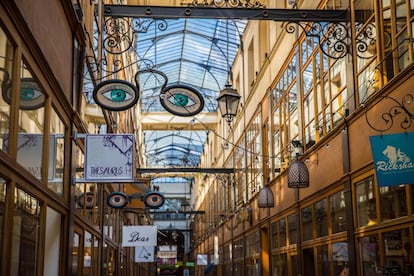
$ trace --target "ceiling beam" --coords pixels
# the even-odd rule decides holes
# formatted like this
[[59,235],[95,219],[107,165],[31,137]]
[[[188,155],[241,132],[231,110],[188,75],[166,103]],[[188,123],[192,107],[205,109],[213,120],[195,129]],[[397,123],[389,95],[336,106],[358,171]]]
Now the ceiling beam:
[[299,9],[278,9],[256,8],[223,8],[215,7],[211,8],[207,7],[180,7],[158,6],[114,5],[104,5],[104,16],[121,17],[150,18],[194,18],[217,19],[237,19],[260,20],[268,20],[288,22],[345,22],[349,21],[348,10],[321,10]]
[[236,169],[232,168],[197,168],[185,167],[177,168],[179,167],[175,168],[137,168],[137,174],[156,173],[192,173],[190,172],[199,173],[221,174],[227,174],[234,173]]
[[218,121],[218,116],[217,112],[201,112],[195,116],[189,117],[183,117],[174,115],[168,112],[143,112],[141,118],[141,125],[143,130],[204,130],[215,129]]

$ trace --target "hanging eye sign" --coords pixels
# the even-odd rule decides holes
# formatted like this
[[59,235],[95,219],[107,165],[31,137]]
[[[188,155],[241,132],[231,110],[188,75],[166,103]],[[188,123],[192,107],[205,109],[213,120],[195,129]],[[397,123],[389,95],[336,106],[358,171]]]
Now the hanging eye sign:
[[164,204],[165,200],[164,196],[161,193],[157,192],[148,192],[144,197],[144,203],[148,208],[155,209],[160,207]]
[[135,105],[139,99],[139,95],[138,88],[132,84],[126,81],[120,80],[108,80],[101,83],[96,86],[93,92],[93,99],[98,105],[104,109],[112,111],[120,111],[128,109]]
[[179,85],[174,85],[166,88],[160,95],[160,101],[162,106],[169,112],[175,115],[185,117],[192,116],[201,112],[204,106],[204,100],[201,94],[195,89],[191,87]]
[[129,196],[121,192],[112,192],[112,193],[108,195],[107,200],[108,207],[109,206],[113,208],[122,208],[124,207],[128,204],[129,200]]
[[[19,109],[24,110],[34,110],[39,108],[43,106],[45,102],[45,95],[37,83],[33,78],[23,78],[20,83],[19,100]],[[3,89],[2,94],[4,101],[10,105],[11,105],[11,92],[12,90],[9,84],[6,89]]]

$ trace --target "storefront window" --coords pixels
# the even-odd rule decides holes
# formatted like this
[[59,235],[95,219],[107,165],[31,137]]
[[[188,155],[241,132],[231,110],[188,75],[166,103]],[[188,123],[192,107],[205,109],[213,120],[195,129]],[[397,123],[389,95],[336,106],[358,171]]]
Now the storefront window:
[[359,239],[360,263],[360,269],[362,273],[361,275],[367,276],[378,275],[380,269],[379,258],[379,251],[378,236],[376,235],[369,236],[363,237]]
[[328,200],[324,199],[314,204],[315,212],[316,233],[317,238],[318,237],[322,237],[327,235],[328,233],[328,226],[327,205],[327,201]]
[[407,215],[407,210],[406,189],[406,185],[402,185],[398,186],[387,186],[379,188],[380,195],[380,199],[381,215],[383,221],[401,217]]
[[38,267],[39,231],[40,221],[40,204],[38,200],[24,191],[16,188],[15,191],[15,206],[13,220],[13,237],[11,257],[11,275],[36,275]]
[[[0,29],[0,83],[1,87],[6,87],[9,89],[6,91],[11,91],[10,84],[11,86],[11,75],[13,62],[14,52],[14,47],[10,42],[1,28]],[[7,152],[7,148],[4,144],[4,139],[9,136],[10,118],[10,97],[3,97],[8,94],[1,93],[3,94],[0,98],[0,149]]]
[[59,117],[54,108],[52,108],[50,124],[50,139],[51,147],[55,150],[49,153],[49,176],[48,187],[56,193],[63,196],[63,180],[64,166],[65,146],[64,139],[65,131],[65,127],[62,121]]
[[341,191],[329,197],[330,207],[330,214],[331,224],[332,234],[347,230],[346,229],[346,219],[345,208],[346,206],[344,193],[345,192]]
[[62,219],[61,214],[49,207],[47,207],[46,218],[45,248],[44,269],[44,275],[59,275],[59,269],[61,246],[61,231]]
[[378,223],[377,219],[376,204],[376,200],[375,196],[373,176],[371,176],[356,184],[356,194],[358,227],[365,226],[369,226]]

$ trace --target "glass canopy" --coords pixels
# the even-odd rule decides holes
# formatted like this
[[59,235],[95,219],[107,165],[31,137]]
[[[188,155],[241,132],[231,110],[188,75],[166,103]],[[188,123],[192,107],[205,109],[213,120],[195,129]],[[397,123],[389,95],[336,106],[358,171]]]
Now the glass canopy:
[[[158,112],[165,111],[160,102],[159,96],[163,87],[174,85],[190,86],[200,93],[204,100],[203,112],[215,112],[217,108],[217,97],[227,81],[232,64],[239,47],[241,38],[247,22],[243,20],[207,19],[182,18],[178,19],[160,19],[148,21],[148,19],[134,19],[134,26],[147,26],[135,34],[135,49],[139,65],[138,78],[140,93],[141,109],[143,113]],[[195,167],[199,165],[200,157],[206,137],[206,130],[147,130],[145,134],[145,138],[147,162],[146,167]],[[174,120],[169,123],[174,124]]]

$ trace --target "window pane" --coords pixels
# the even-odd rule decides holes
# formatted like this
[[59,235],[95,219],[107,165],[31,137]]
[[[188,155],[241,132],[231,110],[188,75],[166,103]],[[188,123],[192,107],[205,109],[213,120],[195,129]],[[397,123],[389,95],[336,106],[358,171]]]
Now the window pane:
[[315,215],[316,229],[316,233],[317,237],[327,236],[328,232],[328,227],[327,206],[327,201],[328,200],[324,199],[314,204],[316,205],[315,206]]
[[317,246],[317,275],[320,276],[326,275],[330,275],[330,265],[329,254],[328,245]]
[[13,235],[11,263],[11,275],[36,275],[37,271],[39,236],[40,214],[40,205],[38,200],[21,190],[16,188],[15,191],[15,207],[13,221]]
[[271,225],[272,237],[271,244],[272,248],[277,248],[278,246],[278,226],[277,222],[273,222]]
[[[6,181],[2,178],[0,176],[0,248],[4,248],[2,247],[3,243],[3,231],[2,233],[3,227],[3,223],[5,211],[6,195],[6,190],[7,186]],[[0,250],[0,261],[2,258],[2,250]]]
[[50,132],[50,137],[51,149],[54,150],[50,152],[49,163],[49,178],[48,187],[56,193],[63,196],[63,181],[64,159],[65,150],[64,141],[65,127],[63,123],[53,108],[51,113]]
[[304,241],[309,240],[311,240],[313,237],[312,232],[313,234],[313,225],[312,220],[313,222],[312,210],[312,206],[308,206],[308,207],[303,208],[301,213],[302,225],[302,229],[303,229],[302,233],[303,239]]
[[273,256],[273,270],[275,274],[273,275],[282,276],[286,276],[288,275],[287,270],[287,254],[285,253],[286,254],[281,254]]
[[359,227],[363,226],[372,225],[377,223],[376,202],[375,196],[374,187],[373,177],[372,176],[356,184],[356,191],[357,211],[358,225]]
[[381,215],[383,221],[396,218],[407,215],[407,207],[406,192],[405,185],[398,186],[387,186],[379,188],[380,194],[380,199]]
[[332,234],[346,230],[346,219],[345,208],[346,206],[344,192],[342,191],[333,195],[329,198],[330,202],[330,214],[331,224]]
[[46,221],[45,248],[45,256],[44,260],[45,268],[44,275],[59,275],[59,266],[60,248],[61,240],[60,242],[61,234],[61,228],[62,222],[61,215],[50,207],[47,207]]
[[[403,275],[402,272],[407,271],[408,267],[407,261],[410,258],[408,258],[412,244],[410,240],[409,229],[405,228],[406,229],[397,230],[383,233],[384,248],[385,258],[385,267],[383,268],[384,272],[398,273],[399,275]],[[397,275],[397,274],[389,274],[392,275]],[[404,266],[407,265],[407,267]]]
[[[11,81],[11,76],[13,61],[14,52],[14,48],[9,41],[6,36],[2,29],[0,27],[0,83],[1,87],[9,87]],[[5,145],[5,140],[9,133],[10,121],[10,105],[11,101],[10,97],[5,97],[4,95],[10,95],[7,93],[0,97],[0,148],[5,151],[7,151],[7,147]],[[8,89],[7,91],[11,91],[10,87]]]
[[286,246],[286,219],[284,218],[279,221],[279,233],[280,237],[279,242],[280,247]]
[[347,242],[338,242],[332,244],[332,257],[334,270],[334,274],[332,275],[349,275],[345,273],[348,271],[348,260],[349,262],[348,255],[348,246]]
[[289,241],[289,245],[296,244],[297,240],[297,215],[296,214],[288,216],[288,229],[289,233],[288,235]]
[[78,275],[78,266],[79,260],[78,258],[80,254],[80,248],[79,250],[80,240],[80,235],[76,233],[74,233],[73,239],[72,258],[72,276],[74,276]]
[[379,263],[379,252],[378,239],[377,235],[371,235],[373,236],[368,236],[360,238],[359,240],[360,260],[361,258],[360,268],[363,276],[379,275],[376,273],[380,270]]
[[32,174],[37,178],[41,179],[43,144],[44,118],[44,95],[36,81],[28,69],[26,65],[23,64],[22,69],[19,109],[19,129],[17,157],[17,161],[23,166]]

